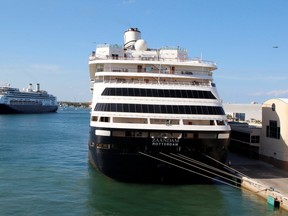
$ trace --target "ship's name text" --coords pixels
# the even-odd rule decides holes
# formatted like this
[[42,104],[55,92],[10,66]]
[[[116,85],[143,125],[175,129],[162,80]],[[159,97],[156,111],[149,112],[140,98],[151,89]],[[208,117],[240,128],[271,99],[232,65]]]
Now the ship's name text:
[[178,146],[179,140],[178,138],[153,138],[152,141],[152,145],[155,146]]

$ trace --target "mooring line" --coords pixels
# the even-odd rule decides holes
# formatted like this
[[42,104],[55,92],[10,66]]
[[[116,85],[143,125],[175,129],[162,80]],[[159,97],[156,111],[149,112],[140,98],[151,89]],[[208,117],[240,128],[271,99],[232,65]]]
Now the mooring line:
[[174,156],[179,157],[190,162],[197,164],[210,169],[226,175],[229,176],[233,177],[237,179],[242,180],[242,178],[238,176],[231,173],[229,173],[227,172],[212,166],[206,164],[196,160],[188,157],[184,155],[180,154],[177,154],[169,153]]
[[203,171],[216,176],[221,177],[221,178],[226,180],[227,181],[234,182],[234,180],[228,178],[220,175],[216,173],[210,171],[206,169],[204,169],[200,167],[187,162],[174,157],[168,155],[161,152],[159,153],[167,157],[171,158],[180,162],[186,164],[195,168]]
[[234,169],[229,166],[225,165],[227,164],[222,163],[219,161],[207,155],[202,153],[203,155],[212,160],[224,166],[230,170],[231,170],[241,175],[242,176],[244,176],[248,178],[250,177],[246,175],[245,174],[238,171],[239,170]]
[[186,168],[172,163],[159,158],[153,156],[142,152],[138,152],[138,153],[151,158],[165,163],[173,166],[193,173],[201,176],[204,177],[211,179],[213,179],[213,180],[221,183],[238,189],[243,189],[240,187],[236,186],[232,184],[230,184],[224,181],[222,181],[216,178],[213,178],[209,176],[202,174]]

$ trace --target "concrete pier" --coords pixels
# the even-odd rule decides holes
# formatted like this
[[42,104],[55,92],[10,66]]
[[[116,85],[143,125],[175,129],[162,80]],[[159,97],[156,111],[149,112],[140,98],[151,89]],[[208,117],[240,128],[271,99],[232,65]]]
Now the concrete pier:
[[251,191],[262,197],[267,200],[268,196],[273,197],[275,201],[279,202],[279,207],[284,209],[288,211],[288,172],[275,167],[272,165],[258,160],[252,159],[246,158],[248,157],[238,155],[234,153],[229,153],[228,159],[231,163],[231,167],[236,170],[248,176],[242,178],[242,187]]

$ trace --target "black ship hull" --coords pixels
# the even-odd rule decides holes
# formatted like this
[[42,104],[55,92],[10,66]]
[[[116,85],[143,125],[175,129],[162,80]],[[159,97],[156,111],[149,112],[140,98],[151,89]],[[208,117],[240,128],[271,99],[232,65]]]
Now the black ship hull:
[[41,113],[45,113],[56,112],[58,108],[58,106],[45,106],[36,104],[34,105],[14,105],[0,104],[0,114],[26,114]]
[[[89,160],[94,167],[107,176],[116,180],[125,182],[144,183],[175,184],[205,183],[210,182],[215,177],[214,174],[208,173],[198,168],[195,163],[183,158],[187,158],[221,169],[223,166],[211,159],[211,157],[220,162],[225,163],[227,155],[228,139],[189,139],[182,138],[177,141],[175,139],[143,137],[127,137],[95,136],[95,128],[91,128],[89,146]],[[180,154],[181,159],[174,156]]]

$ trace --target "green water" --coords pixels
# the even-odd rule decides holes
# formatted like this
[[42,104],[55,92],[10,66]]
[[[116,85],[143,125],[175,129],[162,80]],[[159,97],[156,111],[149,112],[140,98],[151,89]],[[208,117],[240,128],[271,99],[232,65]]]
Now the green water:
[[241,216],[260,215],[288,215],[288,213],[281,210],[273,210],[265,201],[254,194],[219,184],[209,185],[182,185],[176,186],[128,184],[117,182],[104,176],[90,166],[88,160],[89,110],[75,110],[71,109],[52,114],[28,115],[0,115],[0,216],[45,215],[66,215],[111,216],[153,216],[207,215],[216,216],[237,215]]

